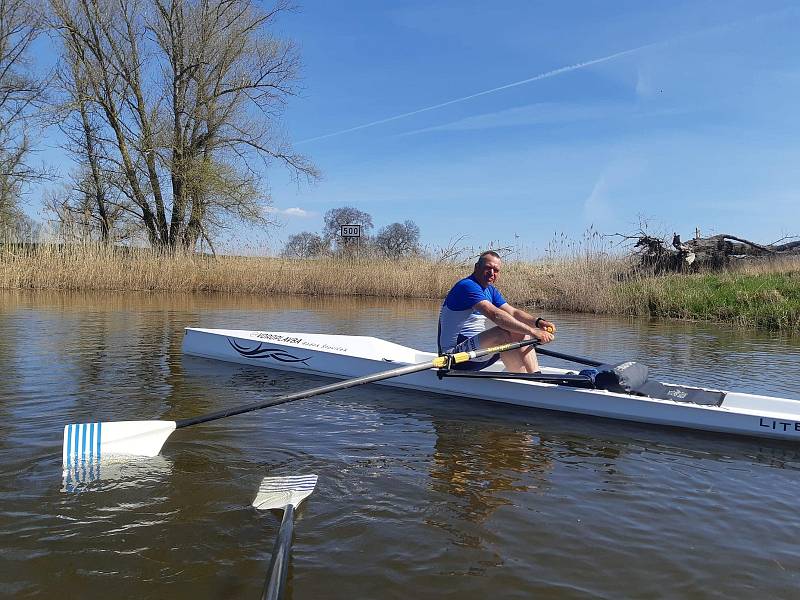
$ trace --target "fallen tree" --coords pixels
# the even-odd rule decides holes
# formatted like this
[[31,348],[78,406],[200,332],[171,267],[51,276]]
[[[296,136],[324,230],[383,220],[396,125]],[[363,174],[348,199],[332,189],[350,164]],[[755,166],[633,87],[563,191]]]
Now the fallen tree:
[[772,244],[762,245],[740,237],[728,234],[720,234],[704,238],[698,236],[684,243],[678,234],[673,235],[671,247],[662,239],[642,233],[637,236],[623,236],[629,239],[635,239],[634,253],[638,258],[639,266],[655,273],[674,272],[693,272],[725,269],[737,261],[748,260],[779,259],[790,256],[800,256],[800,240],[786,241],[787,237]]

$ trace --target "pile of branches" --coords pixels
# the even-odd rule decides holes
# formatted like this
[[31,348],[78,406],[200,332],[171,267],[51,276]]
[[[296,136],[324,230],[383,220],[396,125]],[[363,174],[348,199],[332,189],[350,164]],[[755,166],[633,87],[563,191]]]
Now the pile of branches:
[[653,273],[715,271],[727,268],[737,261],[748,260],[779,259],[788,256],[800,255],[800,240],[786,242],[786,238],[773,244],[763,245],[729,234],[721,234],[703,238],[698,236],[686,242],[681,241],[680,235],[674,233],[671,247],[662,239],[641,233],[637,236],[625,236],[629,239],[635,239],[634,252],[638,259],[640,267]]

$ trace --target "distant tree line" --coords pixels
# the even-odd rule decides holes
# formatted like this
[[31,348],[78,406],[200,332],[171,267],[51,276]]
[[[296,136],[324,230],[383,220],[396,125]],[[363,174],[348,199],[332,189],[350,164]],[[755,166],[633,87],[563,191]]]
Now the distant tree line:
[[[300,55],[293,43],[273,34],[275,20],[291,6],[282,0],[269,7],[255,0],[0,0],[0,229],[31,227],[20,210],[22,188],[35,180],[54,176],[33,163],[33,141],[46,126],[59,126],[68,140],[63,150],[73,157],[76,167],[45,202],[66,236],[112,241],[139,238],[162,250],[193,249],[200,242],[211,243],[217,233],[234,221],[265,225],[270,223],[260,166],[283,164],[295,178],[314,180],[319,174],[308,158],[296,153],[280,133],[280,112],[296,91]],[[58,63],[50,73],[39,73],[33,43],[48,34],[58,50]]]
[[[283,249],[283,256],[298,258],[312,258],[326,256],[347,256],[357,251],[392,258],[406,257],[422,254],[419,227],[411,220],[392,223],[380,229],[375,236],[371,235],[374,225],[371,215],[352,207],[346,206],[327,211],[324,216],[324,225],[320,234],[306,231],[290,236]],[[361,238],[344,238],[341,234],[342,225],[361,225]]]

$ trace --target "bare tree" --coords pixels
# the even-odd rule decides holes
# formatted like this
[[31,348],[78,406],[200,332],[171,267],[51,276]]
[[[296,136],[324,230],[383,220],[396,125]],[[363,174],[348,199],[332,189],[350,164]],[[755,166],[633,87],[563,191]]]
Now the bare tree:
[[39,11],[27,0],[0,0],[0,226],[13,226],[14,221],[23,217],[18,205],[23,186],[28,182],[42,175],[27,162],[31,151],[31,129],[45,85],[30,69],[30,56],[32,45],[42,30],[43,19]]
[[334,242],[339,250],[345,250],[355,243],[347,239],[341,237],[341,226],[346,225],[360,225],[362,238],[367,240],[373,227],[372,217],[367,213],[350,206],[346,206],[338,208],[331,209],[326,212],[324,216],[323,237],[328,243]]
[[79,168],[68,177],[68,182],[59,190],[51,191],[44,199],[44,210],[55,218],[58,224],[60,238],[65,242],[74,242],[92,240],[101,240],[105,242],[128,241],[140,237],[136,234],[141,231],[139,225],[121,206],[118,190],[102,179],[97,180],[87,168]]
[[285,245],[282,254],[287,257],[300,258],[311,258],[321,256],[328,252],[329,247],[320,235],[310,232],[306,231],[290,236]]
[[299,61],[294,45],[271,35],[268,30],[288,5],[282,0],[268,11],[253,0],[50,0],[65,54],[75,65],[62,79],[77,111],[96,117],[98,125],[81,125],[85,140],[83,146],[90,166],[89,136],[97,152],[98,174],[122,176],[120,188],[126,200],[117,204],[140,220],[152,245],[169,249],[191,248],[233,219],[270,224],[265,208],[270,198],[262,191],[258,165],[285,164],[294,176],[314,179],[318,171],[305,157],[292,152],[287,142],[278,135],[277,123],[286,100],[294,94]]
[[373,243],[377,250],[386,256],[391,258],[395,258],[414,255],[420,253],[420,229],[412,220],[407,220],[403,223],[395,222],[381,229],[375,238]]
[[66,238],[98,239],[108,242],[126,238],[116,227],[127,219],[127,223],[131,223],[130,203],[119,189],[125,187],[125,178],[114,162],[105,158],[114,153],[102,137],[103,121],[97,105],[91,101],[90,83],[86,73],[84,61],[77,55],[74,47],[66,46],[63,50],[61,60],[55,80],[63,92],[58,123],[67,140],[61,147],[72,156],[78,168],[69,176],[70,182],[61,193],[54,194],[46,204],[46,209],[58,219]]

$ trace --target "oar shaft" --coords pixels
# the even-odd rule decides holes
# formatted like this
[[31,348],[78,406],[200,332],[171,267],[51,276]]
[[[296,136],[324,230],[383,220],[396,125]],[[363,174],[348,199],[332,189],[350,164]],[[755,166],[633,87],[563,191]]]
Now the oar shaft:
[[603,366],[605,363],[598,361],[592,359],[569,355],[539,347],[537,350],[537,354],[545,355],[573,362],[590,366]]
[[480,350],[443,355],[423,363],[410,365],[282,396],[268,400],[234,407],[191,418],[176,420],[141,421],[71,424],[64,427],[64,441],[62,450],[63,462],[65,468],[80,457],[88,457],[93,460],[113,455],[156,456],[169,435],[176,429],[207,422],[348,388],[431,369],[447,370],[454,364],[460,364],[479,357],[511,350],[538,343],[534,339]]
[[281,526],[274,547],[261,600],[278,600],[283,597],[287,578],[293,532],[294,506],[290,504],[285,507]]
[[268,400],[230,408],[199,416],[176,421],[176,428],[180,428],[257,410],[278,405],[327,393],[342,390],[359,385],[425,370],[431,368],[430,362],[420,365],[410,365],[406,367],[327,385],[282,396]]
[[[177,429],[278,405],[327,393],[342,390],[360,385],[418,372],[433,368],[440,368],[448,366],[447,356],[440,356],[430,361],[419,364],[410,365],[357,378],[347,380],[282,396],[268,400],[229,408],[199,416],[175,421]],[[511,350],[538,343],[536,339],[531,339],[466,353],[457,353],[452,356],[453,362],[460,363],[487,355]]]

